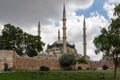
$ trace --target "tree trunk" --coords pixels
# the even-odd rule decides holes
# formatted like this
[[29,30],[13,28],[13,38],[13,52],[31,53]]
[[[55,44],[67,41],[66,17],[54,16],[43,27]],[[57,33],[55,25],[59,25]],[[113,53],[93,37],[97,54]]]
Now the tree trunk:
[[116,80],[116,79],[117,75],[116,77],[117,69],[118,59],[119,58],[115,57],[114,62],[114,80]]

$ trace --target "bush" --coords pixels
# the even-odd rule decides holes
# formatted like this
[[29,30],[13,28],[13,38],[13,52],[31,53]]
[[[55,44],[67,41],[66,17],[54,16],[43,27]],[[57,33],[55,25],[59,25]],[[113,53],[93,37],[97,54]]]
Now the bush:
[[90,68],[85,68],[88,70],[90,70]]
[[79,65],[78,70],[82,70],[82,67],[80,66]]
[[103,65],[103,70],[107,70],[109,67],[107,65]]
[[40,69],[40,71],[49,71],[49,68],[45,66],[41,66]]
[[59,62],[64,69],[68,69],[71,65],[75,65],[76,63],[75,56],[72,54],[71,54],[67,53],[69,54],[64,54],[60,57]]
[[78,59],[78,63],[81,64],[88,64],[88,62],[86,58],[84,57],[80,57],[82,58]]
[[69,68],[64,68],[64,70],[73,70],[72,67],[67,67]]

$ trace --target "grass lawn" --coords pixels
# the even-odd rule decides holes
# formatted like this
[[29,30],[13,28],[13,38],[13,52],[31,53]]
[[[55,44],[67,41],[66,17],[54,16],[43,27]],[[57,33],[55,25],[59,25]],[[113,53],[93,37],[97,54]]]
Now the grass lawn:
[[[47,72],[18,72],[4,73],[0,73],[0,80],[113,80],[113,71],[49,71]],[[120,71],[118,71],[117,73],[118,77],[117,75],[117,80],[120,80],[120,76],[118,75],[120,75]]]

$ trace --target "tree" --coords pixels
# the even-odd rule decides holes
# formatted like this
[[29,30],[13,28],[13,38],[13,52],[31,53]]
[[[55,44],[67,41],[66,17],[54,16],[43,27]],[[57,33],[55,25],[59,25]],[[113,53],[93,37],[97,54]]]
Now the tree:
[[18,27],[14,27],[16,26],[10,24],[6,24],[5,26],[4,24],[4,29],[2,31],[2,35],[0,37],[0,49],[3,50],[3,49],[8,50],[12,50],[16,51],[17,54],[21,56],[23,55],[27,55],[31,57],[36,56],[39,51],[43,50],[44,43],[41,41],[40,42],[40,38],[38,36],[34,36],[25,32],[23,32],[23,30]]
[[60,57],[59,61],[62,67],[66,69],[70,68],[71,65],[75,65],[76,63],[75,56],[72,54],[64,54]]
[[116,80],[116,73],[118,65],[119,58],[120,52],[120,4],[116,5],[117,6],[113,9],[115,10],[114,15],[115,16],[118,18],[112,19],[112,21],[109,27],[107,28],[109,29],[103,28],[101,30],[101,34],[99,36],[95,37],[94,41],[93,41],[96,48],[96,51],[94,52],[99,53],[101,51],[106,55],[112,57],[114,64],[115,68],[114,69],[114,80]]
[[83,64],[88,64],[88,61],[84,58],[86,57],[82,57],[79,59],[78,60],[79,65],[80,63]]

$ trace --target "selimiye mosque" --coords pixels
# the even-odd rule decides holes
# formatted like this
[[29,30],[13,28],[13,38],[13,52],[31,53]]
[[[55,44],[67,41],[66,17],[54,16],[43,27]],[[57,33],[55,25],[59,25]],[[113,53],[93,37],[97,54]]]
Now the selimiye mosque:
[[[38,69],[42,66],[46,66],[50,68],[50,70],[58,70],[62,69],[62,68],[58,60],[59,60],[60,56],[63,54],[74,54],[76,59],[78,59],[82,57],[82,55],[78,53],[75,47],[75,44],[71,44],[67,41],[67,37],[72,37],[70,36],[66,36],[67,33],[66,32],[67,27],[66,26],[66,13],[65,6],[64,4],[63,11],[63,15],[62,22],[63,20],[63,25],[62,30],[63,28],[63,35],[61,39],[60,34],[60,30],[58,30],[58,35],[57,40],[53,42],[54,43],[50,45],[48,44],[47,43],[47,48],[44,53],[39,53],[38,56],[33,57],[33,58],[26,56],[18,56],[16,52],[11,50],[0,50],[0,71],[5,71],[5,69],[16,70],[40,70]],[[114,67],[113,63],[114,64],[111,60],[112,59],[107,59],[110,57],[106,57],[102,56],[104,57],[99,61],[95,62],[97,61],[90,61],[89,55],[88,57],[87,54],[87,50],[86,33],[86,22],[84,17],[83,22],[83,55],[89,62],[89,64],[77,64],[75,65],[75,69],[79,69],[77,68],[81,66],[84,69],[90,68],[93,69],[102,69],[103,65],[105,65],[109,66],[109,68],[113,69]],[[38,36],[41,37],[41,30],[40,21],[38,24]]]
[[[56,59],[54,58],[59,59],[59,57],[63,54],[73,54],[77,57],[75,58],[79,58],[83,56],[80,54],[79,55],[75,47],[75,44],[71,44],[67,41],[67,37],[72,37],[70,36],[66,36],[67,33],[66,32],[67,27],[66,26],[66,19],[67,21],[66,16],[66,11],[65,6],[64,4],[63,11],[63,19],[62,17],[63,24],[63,28],[62,26],[63,32],[63,37],[60,36],[60,30],[58,30],[58,35],[57,39],[54,43],[50,45],[51,44],[47,44],[47,49],[45,51],[46,54],[40,54],[39,53],[38,58],[51,58]],[[83,26],[83,52],[84,54],[83,55],[89,59],[89,58],[86,54],[86,44],[87,46],[86,39],[86,24],[85,19],[84,17]],[[38,24],[38,36],[42,37],[39,35],[41,34],[40,21]]]

